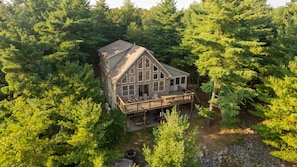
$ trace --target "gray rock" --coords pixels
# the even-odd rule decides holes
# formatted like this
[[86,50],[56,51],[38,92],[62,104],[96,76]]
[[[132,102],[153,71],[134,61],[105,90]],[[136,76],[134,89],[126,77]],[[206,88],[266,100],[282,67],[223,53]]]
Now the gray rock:
[[206,147],[204,147],[200,150],[204,152],[204,156],[200,157],[199,162],[202,167],[211,167],[215,166],[217,167],[229,165],[230,166],[254,167],[261,167],[265,166],[274,167],[283,167],[285,166],[284,162],[270,155],[271,148],[261,142],[256,135],[249,134],[242,137],[242,142],[239,144],[241,145],[235,144],[227,147],[220,151],[209,153],[205,154]]
[[133,165],[134,163],[134,161],[129,159],[123,158],[121,159],[116,160],[114,166],[117,167],[129,167]]

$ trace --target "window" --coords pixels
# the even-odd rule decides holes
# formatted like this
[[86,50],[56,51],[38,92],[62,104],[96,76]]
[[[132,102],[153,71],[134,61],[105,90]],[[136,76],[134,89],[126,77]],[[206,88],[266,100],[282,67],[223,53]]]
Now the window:
[[128,94],[128,86],[123,86],[122,88],[122,92],[123,96],[127,96]]
[[127,83],[127,76],[125,75],[122,79],[122,83]]
[[134,85],[130,85],[129,88],[129,95],[134,95]]
[[145,67],[148,68],[150,67],[150,60],[147,58],[146,57],[145,63]]
[[159,86],[159,91],[163,91],[164,89],[164,81],[160,81]]
[[154,86],[153,87],[154,91],[158,91],[158,82],[154,82]]
[[142,71],[139,71],[138,74],[138,81],[143,81],[143,75]]
[[176,84],[178,85],[180,82],[180,78],[176,78]]
[[156,91],[163,91],[165,89],[164,85],[164,81],[159,81],[161,82],[154,82],[153,85],[153,90]]
[[164,79],[164,75],[161,71],[160,78],[163,79]]
[[151,71],[147,70],[145,75],[147,76],[145,77],[146,79],[144,80],[149,81],[150,79],[150,72]]
[[170,81],[170,85],[173,86],[174,84],[174,80],[172,78]]
[[153,78],[155,80],[159,79],[158,78],[158,74],[156,73],[154,73]]
[[132,66],[129,71],[130,74],[134,74],[135,72],[135,66]]
[[143,68],[143,64],[142,59],[141,57],[138,61],[138,67],[139,69]]
[[129,79],[129,83],[134,83],[135,81],[135,76],[130,76]]
[[182,77],[181,80],[181,84],[185,84],[185,77]]
[[123,86],[122,88],[122,92],[123,96],[134,95],[135,93],[135,86],[134,85],[130,85],[128,86]]
[[158,71],[158,67],[154,65],[153,71]]

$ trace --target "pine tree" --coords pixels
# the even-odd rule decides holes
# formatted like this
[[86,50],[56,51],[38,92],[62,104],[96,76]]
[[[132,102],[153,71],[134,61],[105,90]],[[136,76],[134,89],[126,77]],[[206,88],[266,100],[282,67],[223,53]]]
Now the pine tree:
[[271,64],[266,65],[262,68],[261,73],[262,77],[261,78],[262,84],[257,85],[258,91],[261,96],[258,97],[261,103],[255,104],[255,109],[252,113],[263,118],[265,120],[254,127],[265,143],[277,149],[270,153],[274,156],[288,161],[297,162],[297,148],[296,137],[297,131],[296,126],[297,120],[295,108],[296,108],[296,78],[297,70],[296,47],[293,43],[296,43],[296,30],[297,26],[296,21],[297,17],[296,16],[297,7],[296,3],[289,3],[287,7],[281,7],[273,10],[271,14],[275,28],[275,37],[269,51]]
[[181,21],[180,23],[181,16],[181,12],[178,12],[176,8],[176,0],[162,0],[158,5],[150,9],[151,14],[147,21],[144,21],[144,34],[146,39],[149,40],[148,48],[154,51],[154,56],[160,61],[166,63],[171,63],[171,60],[177,59],[179,55],[176,53],[175,49],[180,43],[181,37],[178,30],[181,26]]
[[86,0],[77,0],[73,1],[65,0],[57,2],[48,1],[50,10],[45,15],[45,21],[39,23],[34,26],[35,31],[40,35],[40,40],[47,44],[48,48],[47,53],[47,58],[54,62],[58,62],[60,63],[65,61],[78,62],[84,63],[88,60],[90,55],[96,55],[95,47],[103,39],[101,35],[96,33],[94,30],[95,28],[93,23],[92,25],[92,17],[88,1]]
[[198,148],[195,148],[195,143],[197,136],[197,128],[189,132],[189,125],[188,118],[183,116],[179,116],[179,114],[176,110],[176,107],[174,107],[171,112],[167,109],[165,116],[167,122],[162,124],[156,129],[153,131],[156,143],[153,147],[153,149],[151,149],[146,146],[143,149],[144,155],[146,160],[151,167],[156,167],[160,166],[167,167],[194,166],[196,166],[199,164],[195,164],[195,158],[197,158]]
[[0,90],[7,95],[13,94],[16,96],[23,94],[30,96],[35,91],[32,85],[37,83],[49,73],[51,69],[47,62],[42,57],[44,50],[44,45],[36,39],[36,34],[32,28],[38,19],[33,19],[33,15],[37,14],[32,12],[29,5],[25,5],[24,2],[13,3],[15,4],[7,3],[9,4],[2,4],[1,7],[2,15],[1,13],[0,36],[0,54],[1,70],[5,75],[5,80],[7,84]]
[[109,33],[111,33],[114,35],[114,39],[112,40],[124,39],[126,33],[129,26],[132,22],[135,22],[139,27],[141,24],[140,9],[135,7],[131,0],[125,0],[123,4],[124,5],[119,8],[115,8],[110,11],[107,16],[107,17],[110,21],[111,19],[112,25],[110,28]]
[[66,63],[66,66],[59,65],[56,73],[49,77],[38,85],[39,94],[35,94],[35,97],[20,96],[9,101],[2,101],[0,104],[0,138],[1,144],[0,159],[0,163],[6,166],[60,166],[67,165],[90,166],[102,165],[104,161],[103,151],[106,147],[107,137],[120,138],[119,134],[108,133],[108,137],[105,133],[112,123],[118,127],[121,127],[113,122],[114,116],[107,119],[101,117],[102,110],[101,105],[103,98],[99,93],[100,87],[99,81],[95,79],[91,66],[80,66],[77,64]]
[[210,101],[209,111],[212,111],[214,106],[218,107],[221,111],[222,120],[224,125],[231,126],[238,122],[237,116],[239,116],[240,106],[246,99],[250,99],[256,96],[256,92],[246,84],[253,79],[257,78],[260,62],[266,53],[264,49],[266,42],[263,38],[269,35],[270,29],[265,26],[268,22],[267,17],[268,8],[264,0],[243,1],[241,2],[225,0],[214,1],[206,0],[200,3],[202,4],[192,6],[191,10],[191,14],[188,14],[189,18],[185,18],[185,25],[186,27],[183,40],[183,46],[190,48],[193,54],[197,56],[195,64],[198,68],[198,72],[202,75],[207,75],[211,80],[202,87],[202,89],[212,94]]
[[278,149],[271,152],[272,155],[283,159],[287,161],[296,162],[297,160],[297,144],[296,140],[297,130],[297,114],[296,109],[297,105],[296,101],[297,93],[296,87],[297,79],[297,57],[294,61],[290,62],[289,67],[285,73],[284,73],[282,78],[271,76],[266,80],[265,85],[270,88],[274,92],[270,92],[270,94],[266,94],[266,98],[264,100],[265,103],[256,105],[256,109],[263,114],[264,121],[254,127],[263,139],[265,143],[274,147]]

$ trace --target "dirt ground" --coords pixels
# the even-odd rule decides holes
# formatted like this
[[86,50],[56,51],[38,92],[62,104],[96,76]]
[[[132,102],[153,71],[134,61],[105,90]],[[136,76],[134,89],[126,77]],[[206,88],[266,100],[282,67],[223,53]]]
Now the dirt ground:
[[[240,139],[240,134],[245,133],[252,133],[247,130],[243,130],[237,129],[229,130],[221,128],[220,123],[220,119],[216,119],[211,121],[211,125],[208,129],[206,126],[206,118],[204,118],[195,113],[195,116],[190,121],[190,129],[195,128],[193,127],[198,127],[199,132],[199,136],[197,142],[197,146],[207,148],[209,152],[221,150],[226,146],[235,142]],[[144,144],[151,147],[154,143],[154,139],[152,134],[153,128],[147,128],[140,130],[136,131],[127,133],[125,139],[119,148],[123,153],[123,158],[125,151],[132,149],[136,151],[136,158],[133,160],[142,167],[146,165],[145,159],[142,154],[142,149]],[[204,101],[208,98],[206,94],[200,95],[199,96],[199,101]],[[190,110],[190,106],[185,105],[179,110]],[[197,112],[196,110],[192,112]]]
[[[222,150],[228,146],[234,144],[241,142],[243,134],[256,134],[250,127],[251,125],[256,123],[260,121],[259,119],[249,114],[244,115],[244,121],[248,120],[248,122],[244,128],[243,127],[234,129],[226,129],[222,128],[221,124],[221,120],[218,118],[211,121],[211,126],[209,127],[206,126],[206,118],[197,115],[190,120],[190,127],[191,129],[198,126],[199,136],[197,141],[197,145],[202,149],[206,148],[210,153]],[[145,166],[146,164],[144,157],[142,154],[142,149],[144,144],[151,147],[154,143],[153,133],[152,135],[153,128],[148,128],[136,131],[127,133],[125,139],[119,147],[118,149],[123,153],[122,157],[125,157],[125,152],[131,149],[136,150],[136,157],[132,160],[141,167]],[[199,100],[202,102],[202,105],[207,105],[208,95],[206,94],[198,93]],[[288,164],[288,166],[294,166],[289,164]],[[183,110],[186,108],[182,108]]]

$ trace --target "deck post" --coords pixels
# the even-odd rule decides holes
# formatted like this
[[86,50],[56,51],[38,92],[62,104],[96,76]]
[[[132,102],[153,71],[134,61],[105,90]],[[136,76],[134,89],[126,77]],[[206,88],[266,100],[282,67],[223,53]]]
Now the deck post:
[[127,114],[125,114],[125,120],[126,124],[125,133],[127,133],[128,123],[127,124],[128,120],[127,122],[128,118]]
[[146,111],[144,111],[144,119],[143,117],[144,121],[144,129],[146,129]]
[[191,105],[191,109],[190,113],[191,111],[190,118],[191,120],[192,118],[193,107],[194,103],[193,105],[194,102],[192,100]]

